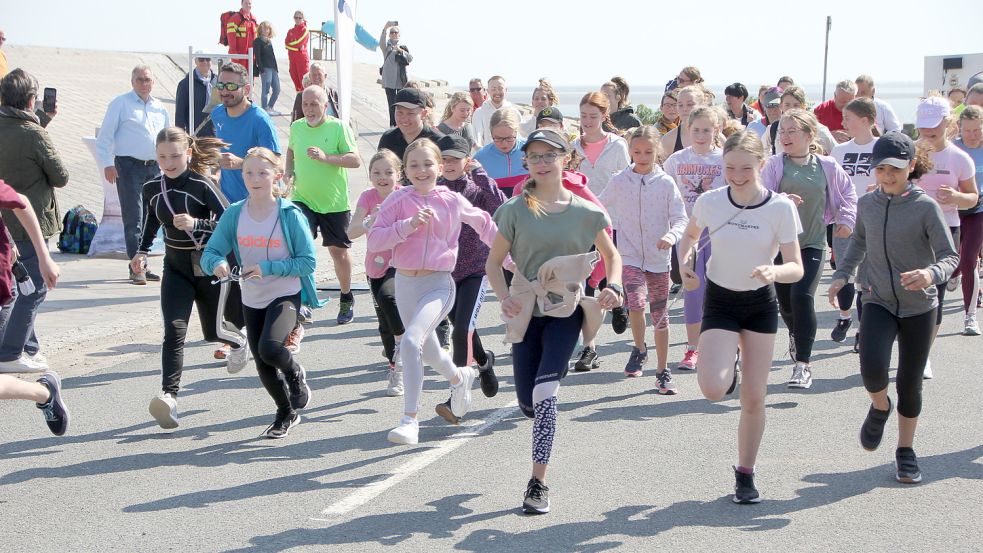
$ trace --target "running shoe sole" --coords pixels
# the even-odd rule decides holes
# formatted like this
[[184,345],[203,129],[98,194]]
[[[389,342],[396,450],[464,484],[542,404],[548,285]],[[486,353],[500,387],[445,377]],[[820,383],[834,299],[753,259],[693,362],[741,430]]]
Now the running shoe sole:
[[672,389],[668,389],[658,388],[657,390],[660,395],[675,395],[677,394],[677,390]]
[[525,514],[536,515],[542,515],[550,513],[550,507],[548,506],[544,509],[538,509],[534,507],[528,505],[524,503],[522,508]]
[[149,407],[149,411],[152,416],[157,422],[162,429],[168,430],[177,428],[179,424],[178,420],[171,415],[171,409],[169,405],[159,397],[156,397],[151,400]]
[[737,504],[748,505],[753,504],[757,504],[761,502],[761,497],[752,498],[748,499],[740,499],[735,494],[732,498],[733,503]]
[[807,389],[811,388],[812,382],[811,379],[803,383],[795,383],[789,382],[787,385],[788,388],[801,389]]
[[447,422],[453,425],[459,425],[460,421],[460,418],[453,414],[449,404],[445,403],[440,403],[435,408],[436,413]]
[[[896,472],[895,478],[897,482],[905,484],[916,484],[922,482],[922,476],[920,472],[913,477],[909,476],[903,476]],[[897,472],[897,463],[895,463],[896,470]]]
[[281,439],[287,437],[292,429],[297,426],[301,423],[301,418],[299,414],[298,414],[295,421],[289,426],[283,434],[277,435],[272,434],[268,432],[264,435],[269,439]]
[[631,378],[637,377],[641,377],[643,373],[642,369],[637,371],[624,371],[625,376]]

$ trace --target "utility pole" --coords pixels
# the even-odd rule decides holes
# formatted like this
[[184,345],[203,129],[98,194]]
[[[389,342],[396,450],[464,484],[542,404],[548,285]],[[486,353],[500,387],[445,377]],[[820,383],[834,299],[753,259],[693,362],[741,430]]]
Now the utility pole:
[[828,61],[829,37],[831,27],[831,16],[827,16],[826,23],[825,45],[824,60],[822,95],[822,101],[825,102],[826,98],[827,73]]

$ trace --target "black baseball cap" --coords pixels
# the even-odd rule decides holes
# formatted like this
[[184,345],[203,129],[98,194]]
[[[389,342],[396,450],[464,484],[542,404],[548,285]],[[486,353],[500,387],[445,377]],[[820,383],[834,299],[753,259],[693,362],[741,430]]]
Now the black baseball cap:
[[393,103],[397,105],[411,109],[426,107],[426,99],[422,90],[414,88],[403,88],[397,92],[395,99]]
[[460,136],[455,134],[450,134],[442,137],[438,140],[437,145],[441,151],[441,155],[451,157],[462,159],[468,157],[471,149],[467,140]]
[[885,164],[901,169],[907,168],[912,160],[915,159],[916,152],[915,145],[912,139],[907,135],[897,131],[891,131],[878,138],[874,145],[872,153],[872,165],[874,167]]
[[563,116],[560,110],[554,106],[548,106],[539,112],[536,117],[536,124],[538,125],[541,121],[546,120],[555,121],[559,123],[563,123]]
[[564,137],[558,133],[550,129],[537,129],[528,136],[525,143],[522,147],[522,151],[526,152],[529,146],[534,142],[542,142],[550,146],[566,152],[570,151],[570,146]]

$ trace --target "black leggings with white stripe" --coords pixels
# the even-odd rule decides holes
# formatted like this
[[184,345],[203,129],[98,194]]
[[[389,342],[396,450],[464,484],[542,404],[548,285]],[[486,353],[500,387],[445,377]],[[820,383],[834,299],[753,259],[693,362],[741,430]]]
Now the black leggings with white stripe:
[[471,331],[471,323],[476,317],[484,296],[485,284],[485,275],[473,275],[456,282],[456,293],[455,300],[450,312],[451,320],[453,324],[452,340],[454,364],[459,367],[469,366],[472,355],[477,365],[484,365],[487,361],[487,357],[476,328]]

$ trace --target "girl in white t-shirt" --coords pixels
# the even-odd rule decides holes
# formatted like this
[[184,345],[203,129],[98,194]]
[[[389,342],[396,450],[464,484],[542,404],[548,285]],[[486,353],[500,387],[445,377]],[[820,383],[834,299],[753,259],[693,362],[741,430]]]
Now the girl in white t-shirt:
[[[730,136],[724,146],[724,178],[729,186],[705,193],[697,201],[685,233],[679,244],[681,275],[688,290],[701,285],[699,276],[692,268],[693,250],[706,228],[714,251],[707,267],[704,313],[699,344],[698,382],[705,398],[718,402],[738,385],[734,358],[740,346],[742,364],[741,414],[738,429],[738,462],[735,468],[735,503],[757,503],[761,499],[753,481],[754,467],[765,424],[765,399],[778,325],[778,306],[773,282],[792,283],[803,276],[798,239],[801,228],[795,205],[787,198],[767,190],[762,186],[760,172],[766,156],[761,141],[753,131],[741,131]],[[784,262],[780,265],[772,264],[780,250]]]
[[[947,131],[952,123],[950,104],[947,100],[939,96],[930,96],[919,103],[916,113],[916,125],[919,135],[918,144],[931,150],[932,169],[918,179],[917,185],[939,203],[957,249],[959,248],[960,221],[958,209],[969,209],[975,206],[979,197],[975,177],[975,164],[970,156],[950,142],[947,137]],[[944,300],[948,285],[942,284],[937,286],[939,302],[935,330],[936,337],[942,321]],[[925,379],[932,378],[930,359],[925,368]],[[950,283],[954,291],[958,286],[958,281]]]
[[[687,115],[685,125],[691,142],[689,146],[669,156],[664,165],[665,172],[675,180],[687,210],[687,215],[691,216],[696,201],[705,192],[725,186],[723,175],[723,151],[714,144],[720,130],[721,120],[713,108],[702,106],[693,110]],[[703,310],[704,288],[702,284],[693,290],[684,290],[684,320],[687,336],[687,350],[682,361],[676,367],[680,370],[696,370],[698,358],[698,343]],[[705,234],[700,240],[700,251],[695,257],[695,271],[702,277],[705,273],[706,265],[712,251]]]
[[[877,139],[873,134],[876,122],[877,113],[876,106],[870,98],[859,97],[846,104],[843,110],[843,127],[852,140],[835,146],[831,155],[850,178],[855,188],[857,197],[861,197],[876,186],[871,160],[872,152]],[[854,295],[857,301],[858,321],[861,315],[861,302],[862,292],[852,283],[847,283],[840,291],[837,297],[840,311],[838,321],[830,336],[833,341],[841,343],[845,341],[847,332],[852,324],[851,311]],[[827,228],[827,243],[831,244],[833,249],[833,263],[844,255],[849,239],[842,239],[834,236],[835,224],[829,224]],[[854,339],[854,351],[859,352],[859,332]]]

